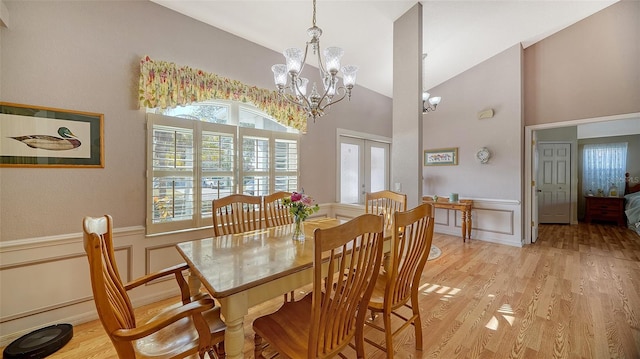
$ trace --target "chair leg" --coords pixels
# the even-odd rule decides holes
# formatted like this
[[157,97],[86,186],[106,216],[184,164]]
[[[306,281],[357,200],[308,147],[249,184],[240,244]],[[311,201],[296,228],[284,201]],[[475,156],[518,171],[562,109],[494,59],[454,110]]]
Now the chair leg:
[[388,359],[393,359],[394,352],[393,343],[393,336],[391,324],[391,313],[383,312],[383,319],[385,331],[386,353]]
[[224,341],[221,341],[216,347],[216,352],[219,359],[223,359],[227,356],[226,355],[224,344]]
[[267,345],[267,343],[263,341],[262,337],[260,335],[256,334],[254,336],[254,355],[255,359],[260,359],[264,358],[263,354],[262,354]]
[[358,359],[363,359],[364,357],[364,322],[361,329],[356,330],[355,339],[355,347],[357,358]]
[[[295,291],[291,291],[290,293],[285,293],[284,296],[284,302],[294,302],[295,300],[295,299],[294,295]],[[290,295],[290,299],[289,300],[288,295]]]
[[413,325],[415,329],[416,345],[417,350],[423,350],[423,344],[422,331],[420,311],[418,304],[417,294],[415,299],[412,295],[412,309],[414,318]]

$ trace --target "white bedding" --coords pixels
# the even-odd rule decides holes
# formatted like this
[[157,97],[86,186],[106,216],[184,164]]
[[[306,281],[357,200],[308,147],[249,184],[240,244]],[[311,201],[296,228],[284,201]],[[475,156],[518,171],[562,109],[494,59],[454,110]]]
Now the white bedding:
[[627,217],[628,227],[636,231],[640,236],[640,192],[636,192],[631,194],[625,195],[626,202],[625,209],[625,213]]

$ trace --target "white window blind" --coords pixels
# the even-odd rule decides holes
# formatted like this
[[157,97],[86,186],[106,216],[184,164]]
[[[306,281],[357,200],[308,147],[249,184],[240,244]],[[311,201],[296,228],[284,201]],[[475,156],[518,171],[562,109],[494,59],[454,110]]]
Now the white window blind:
[[605,196],[608,195],[609,189],[614,184],[618,189],[618,193],[622,193],[624,188],[627,157],[627,143],[608,143],[604,144],[585,144],[583,148],[583,164],[582,183],[583,193],[587,194],[590,191],[596,195],[600,189]]
[[289,139],[275,139],[274,160],[274,165],[275,191],[284,191],[291,192],[301,190],[298,186],[298,141]]
[[299,134],[281,125],[273,126],[274,121],[253,109],[245,110],[237,103],[216,104],[210,103],[191,106],[169,111],[174,116],[166,116],[152,113],[148,113],[147,173],[147,234],[153,234],[185,229],[211,226],[212,200],[236,193],[255,195],[265,195],[277,191],[298,191],[299,173],[298,161],[299,155]]
[[175,223],[183,221],[192,222],[194,218],[194,132],[193,127],[189,127],[170,120],[159,121],[151,129],[151,139],[148,153],[151,157],[152,169],[150,183],[151,224]]

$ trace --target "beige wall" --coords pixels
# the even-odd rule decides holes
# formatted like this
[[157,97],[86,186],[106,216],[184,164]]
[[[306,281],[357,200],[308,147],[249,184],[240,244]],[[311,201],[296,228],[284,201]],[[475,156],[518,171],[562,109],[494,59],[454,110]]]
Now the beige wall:
[[[0,29],[1,43],[0,91],[3,101],[100,113],[104,113],[105,169],[0,168],[0,241],[6,241],[81,232],[81,219],[87,215],[113,214],[116,227],[143,226],[145,221],[145,114],[137,105],[138,62],[143,55],[201,69],[264,88],[273,88],[270,65],[282,61],[282,55],[147,1],[5,1],[11,20],[11,29]],[[315,123],[311,123],[301,143],[301,185],[320,202],[333,201],[335,197],[335,135],[337,127],[391,137],[391,99],[357,86],[350,102],[344,101]]]
[[524,53],[525,123],[531,125],[599,117],[611,115],[640,112],[640,1],[623,0],[527,48]]
[[[446,196],[452,192],[459,193],[459,197],[484,198],[521,201],[522,157],[522,130],[523,126],[521,113],[522,97],[521,67],[522,49],[520,45],[516,45],[473,68],[428,91],[444,98],[436,111],[423,115],[424,127],[424,149],[458,147],[459,161],[458,166],[423,166],[423,187],[425,195],[434,195]],[[475,157],[478,150],[486,146],[493,155],[487,164],[481,164]],[[495,113],[493,118],[479,120],[477,114],[481,111],[492,107]]]

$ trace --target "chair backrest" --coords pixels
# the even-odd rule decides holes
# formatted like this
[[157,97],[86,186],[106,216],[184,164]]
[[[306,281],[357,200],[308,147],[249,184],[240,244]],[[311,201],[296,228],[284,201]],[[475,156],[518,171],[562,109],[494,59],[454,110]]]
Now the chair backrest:
[[294,222],[294,216],[290,213],[289,208],[284,206],[283,199],[291,196],[292,192],[281,192],[283,191],[264,196],[263,208],[264,214],[264,223],[266,227],[274,227],[274,226],[290,224]]
[[433,237],[434,227],[431,204],[424,203],[411,210],[403,212],[395,212],[394,217],[395,229],[391,249],[388,279],[386,283],[384,305],[391,311],[407,303],[412,294],[412,290],[418,290],[420,278],[429,254]]
[[378,192],[366,193],[365,196],[365,213],[377,214],[378,215],[383,215],[385,223],[385,230],[391,230],[393,227],[392,222],[394,213],[397,211],[406,211],[407,195],[387,190],[378,191]]
[[[367,306],[362,303],[368,303],[375,285],[375,279],[380,269],[383,246],[383,220],[380,215],[364,214],[338,226],[314,231],[314,273],[312,303],[312,314],[308,358],[329,357],[341,351],[364,325]],[[330,253],[328,262],[323,260],[323,254]]]
[[218,199],[214,199],[212,205],[212,212],[214,232],[216,236],[227,234],[235,234],[263,228],[262,227],[262,197],[240,194],[234,194]]
[[135,354],[131,343],[114,339],[110,334],[119,329],[128,329],[135,328],[136,324],[132,305],[121,280],[116,263],[112,239],[112,218],[108,215],[99,218],[85,217],[83,221],[83,228],[84,248],[88,258],[93,295],[97,311],[102,324],[114,345],[120,357],[134,358]]

